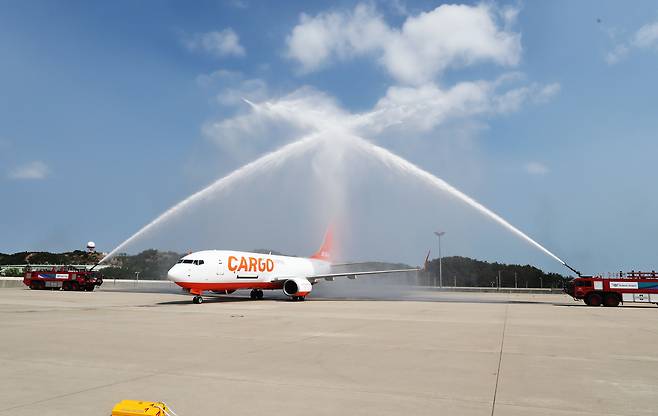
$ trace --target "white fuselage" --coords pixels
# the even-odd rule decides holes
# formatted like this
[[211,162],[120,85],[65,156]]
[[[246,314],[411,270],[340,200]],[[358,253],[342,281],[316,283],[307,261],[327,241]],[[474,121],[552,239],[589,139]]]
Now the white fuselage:
[[168,279],[193,293],[200,293],[204,291],[230,291],[240,289],[281,289],[286,279],[304,279],[308,277],[330,272],[331,266],[330,262],[317,259],[263,254],[237,251],[216,250],[208,250],[192,253],[185,256],[168,271]]

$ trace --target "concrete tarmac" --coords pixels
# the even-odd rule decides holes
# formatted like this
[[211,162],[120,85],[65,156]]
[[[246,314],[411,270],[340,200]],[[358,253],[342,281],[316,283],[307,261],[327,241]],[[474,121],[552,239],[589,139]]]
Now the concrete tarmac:
[[242,297],[210,299],[200,306],[192,304],[189,297],[175,293],[140,293],[125,291],[61,292],[2,289],[0,293],[0,415],[51,415],[108,416],[113,405],[124,398],[168,402],[180,416],[221,415],[512,415],[653,415],[658,413],[658,307],[637,305],[618,308],[589,308],[562,295],[424,292],[396,301],[310,298],[304,302],[290,302],[279,298],[254,302]]

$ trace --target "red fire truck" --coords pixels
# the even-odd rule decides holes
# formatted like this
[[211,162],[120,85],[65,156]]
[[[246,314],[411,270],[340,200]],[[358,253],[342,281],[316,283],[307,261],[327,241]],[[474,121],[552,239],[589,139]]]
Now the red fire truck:
[[53,267],[48,269],[27,269],[24,278],[23,283],[31,289],[35,290],[48,289],[71,291],[92,291],[103,283],[102,275],[98,272],[70,267]]
[[654,303],[658,304],[658,275],[655,271],[649,272],[637,272],[633,271],[627,273],[617,272],[613,277],[593,276],[581,276],[572,280],[565,286],[564,291],[575,299],[581,299],[589,306],[601,306],[615,307],[622,303],[629,302]]

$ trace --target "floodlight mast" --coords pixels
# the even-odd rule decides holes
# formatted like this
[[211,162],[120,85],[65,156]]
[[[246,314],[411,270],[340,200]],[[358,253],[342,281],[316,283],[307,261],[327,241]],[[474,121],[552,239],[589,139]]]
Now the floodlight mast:
[[441,243],[441,237],[446,234],[445,233],[444,231],[436,231],[433,233],[437,236],[438,240],[438,245],[439,265],[439,287],[442,287],[442,264]]

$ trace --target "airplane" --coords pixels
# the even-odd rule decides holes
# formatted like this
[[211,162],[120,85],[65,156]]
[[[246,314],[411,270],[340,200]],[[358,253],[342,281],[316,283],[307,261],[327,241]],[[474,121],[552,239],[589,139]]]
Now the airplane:
[[333,231],[329,228],[320,249],[308,258],[225,250],[207,250],[191,253],[181,258],[168,272],[167,278],[194,295],[193,303],[200,305],[203,301],[203,293],[208,291],[217,294],[229,294],[242,289],[251,289],[250,299],[263,299],[263,290],[280,290],[293,301],[303,301],[312,290],[313,285],[322,280],[331,281],[340,276],[355,280],[357,276],[396,273],[417,272],[418,268],[391,270],[374,270],[370,271],[331,273],[331,255],[333,243]]

